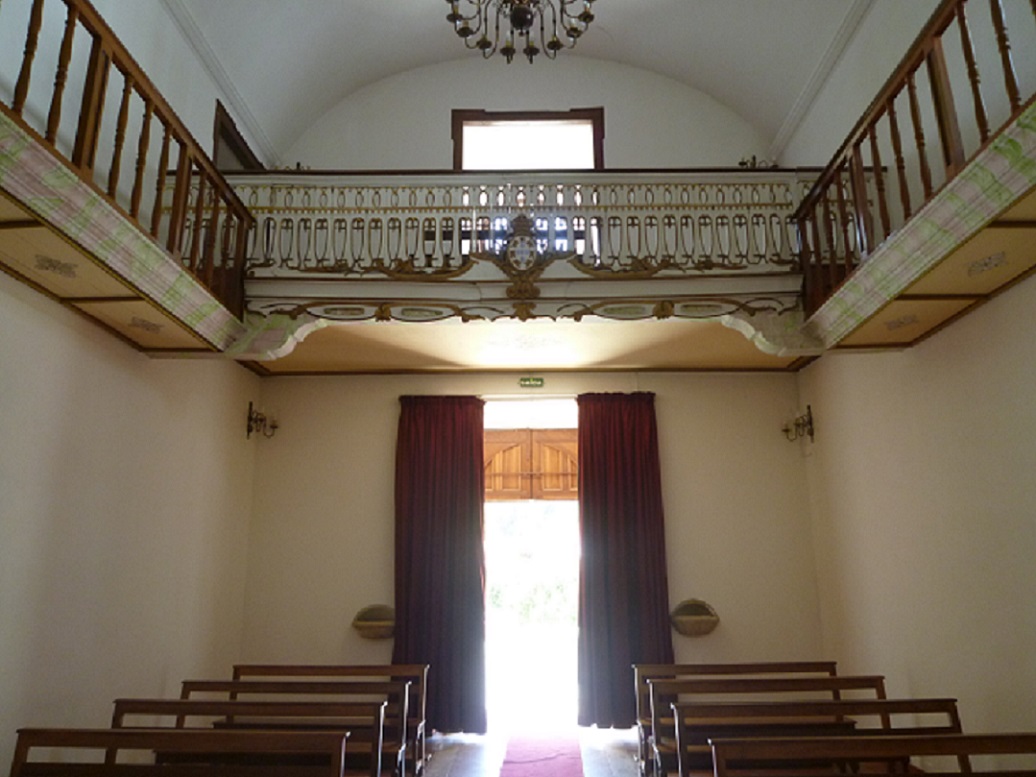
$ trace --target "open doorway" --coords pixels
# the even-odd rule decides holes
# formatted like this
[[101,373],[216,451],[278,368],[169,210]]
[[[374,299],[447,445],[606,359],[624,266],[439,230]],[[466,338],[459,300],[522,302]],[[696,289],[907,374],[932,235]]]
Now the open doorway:
[[577,620],[580,547],[575,439],[577,413],[575,399],[530,401],[492,400],[486,404],[487,496],[485,507],[487,713],[491,733],[538,730],[562,731],[575,729],[577,717]]

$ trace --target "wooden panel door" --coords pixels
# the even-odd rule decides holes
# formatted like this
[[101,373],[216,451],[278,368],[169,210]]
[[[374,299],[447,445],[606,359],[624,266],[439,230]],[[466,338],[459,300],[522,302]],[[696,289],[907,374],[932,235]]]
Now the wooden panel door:
[[536,499],[566,499],[573,500],[578,498],[578,464],[577,429],[532,430],[519,430],[486,430],[484,440],[486,501],[498,501]]

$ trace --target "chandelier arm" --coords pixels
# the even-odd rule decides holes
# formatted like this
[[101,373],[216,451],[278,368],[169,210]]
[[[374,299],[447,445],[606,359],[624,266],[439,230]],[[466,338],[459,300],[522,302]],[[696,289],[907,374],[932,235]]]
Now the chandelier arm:
[[[452,22],[455,31],[464,41],[467,48],[479,49],[485,59],[499,51],[510,63],[519,49],[531,64],[541,52],[553,60],[562,48],[572,48],[595,18],[591,10],[594,0],[447,0],[451,8],[448,20]],[[468,13],[461,12],[459,7],[462,2]]]

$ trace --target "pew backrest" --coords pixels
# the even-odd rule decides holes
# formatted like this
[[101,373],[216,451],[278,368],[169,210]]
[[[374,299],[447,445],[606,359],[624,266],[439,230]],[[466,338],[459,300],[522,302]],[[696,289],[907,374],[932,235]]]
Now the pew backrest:
[[404,775],[408,737],[408,711],[410,681],[404,680],[186,680],[181,683],[181,699],[216,698],[226,700],[252,699],[257,700],[301,701],[333,698],[340,701],[387,701],[384,720],[384,751],[392,756],[396,773]]
[[[176,777],[190,771],[197,776],[207,772],[195,763],[185,770],[184,764],[173,762],[143,762],[140,754],[157,752],[204,758],[228,753],[260,757],[236,764],[236,774],[258,777],[342,777],[345,771],[347,734],[336,732],[239,731],[155,729],[47,729],[26,728],[18,731],[10,777],[69,777],[124,773],[142,777]],[[317,762],[290,768],[264,759],[271,754],[316,757]],[[212,777],[220,777],[221,765],[211,767]],[[119,762],[119,754],[129,755],[133,762]],[[111,763],[98,764],[99,755],[106,755]]]
[[636,719],[639,752],[638,759],[642,772],[646,771],[650,760],[651,722],[650,691],[648,680],[706,676],[795,676],[799,675],[834,676],[838,673],[836,661],[787,661],[785,662],[655,664],[633,663]]
[[411,683],[410,687],[408,732],[410,740],[408,748],[414,774],[421,770],[427,758],[425,720],[427,681],[430,666],[426,664],[270,664],[234,664],[233,680],[280,679],[342,679],[407,680]]
[[737,700],[758,701],[785,699],[791,698],[804,701],[824,697],[834,700],[840,699],[844,693],[862,693],[870,698],[885,699],[884,677],[875,675],[859,676],[842,676],[818,677],[703,677],[648,680],[651,715],[650,719],[651,735],[649,745],[655,770],[660,777],[676,767],[675,725],[672,716],[672,704],[679,701]]
[[[716,777],[746,777],[760,773],[759,765],[764,764],[766,774],[779,774],[782,768],[801,770],[803,764],[812,764],[815,770],[828,765],[855,773],[886,773],[891,768],[917,768],[919,759],[923,761],[925,774],[929,776],[962,773],[985,774],[1036,774],[1036,733],[910,735],[896,736],[885,734],[872,736],[750,739],[716,739],[711,742]],[[1012,764],[1004,765],[1009,758]]]
[[694,771],[713,770],[709,740],[718,739],[749,738],[888,735],[938,735],[963,733],[956,700],[945,698],[869,699],[757,702],[678,702],[671,704],[675,725],[678,774],[685,777]]
[[162,728],[191,729],[280,730],[362,732],[362,736],[355,738],[350,746],[352,757],[357,750],[366,752],[370,777],[378,777],[381,771],[384,742],[384,718],[387,702],[201,700],[192,699],[115,699],[112,720],[112,729]]

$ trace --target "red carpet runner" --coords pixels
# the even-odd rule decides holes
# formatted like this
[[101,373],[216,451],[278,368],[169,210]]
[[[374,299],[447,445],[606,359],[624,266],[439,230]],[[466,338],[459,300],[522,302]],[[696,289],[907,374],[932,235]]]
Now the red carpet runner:
[[514,735],[508,742],[500,777],[583,777],[583,771],[579,739],[575,735],[568,737],[564,736],[536,735]]

